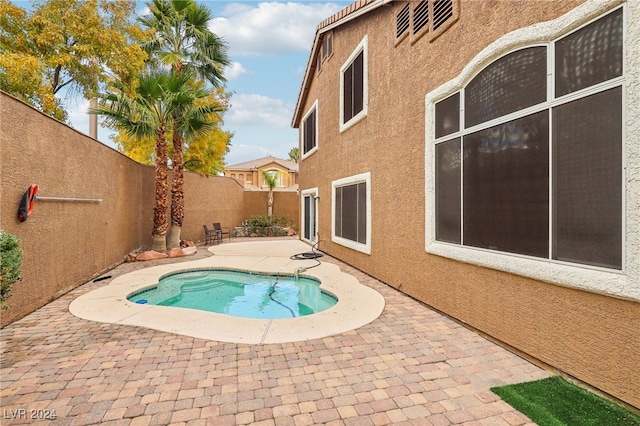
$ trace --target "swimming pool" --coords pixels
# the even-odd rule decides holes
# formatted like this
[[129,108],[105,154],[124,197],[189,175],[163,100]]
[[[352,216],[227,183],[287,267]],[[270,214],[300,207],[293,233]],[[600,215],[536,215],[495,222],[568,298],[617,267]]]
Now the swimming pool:
[[[83,319],[121,325],[144,327],[158,331],[222,342],[249,344],[266,344],[304,341],[333,335],[355,329],[371,322],[381,314],[384,308],[384,298],[375,290],[361,283],[353,275],[343,272],[339,266],[330,262],[325,262],[300,274],[300,267],[307,268],[316,264],[316,260],[292,260],[291,256],[309,250],[309,245],[298,240],[277,241],[256,241],[217,245],[209,248],[215,255],[197,260],[170,263],[138,269],[115,277],[111,280],[91,284],[97,288],[74,299],[69,305],[70,313]],[[331,308],[315,314],[292,318],[272,319],[245,318],[192,309],[133,303],[126,297],[157,286],[162,278],[175,273],[205,269],[231,269],[254,273],[278,275],[293,275],[297,272],[302,277],[315,278],[320,284],[320,290],[337,297],[338,302]]]
[[160,279],[157,286],[133,293],[126,298],[134,303],[189,308],[247,318],[270,319],[292,318],[309,315],[327,310],[338,302],[333,295],[320,290],[320,280],[308,277],[298,277],[294,275],[281,275],[222,269],[183,271],[165,276]]

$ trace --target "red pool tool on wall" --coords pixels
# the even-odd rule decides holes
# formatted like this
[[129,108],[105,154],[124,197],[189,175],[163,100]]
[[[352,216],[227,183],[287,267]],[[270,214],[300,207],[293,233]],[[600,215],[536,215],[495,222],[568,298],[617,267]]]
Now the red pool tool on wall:
[[22,197],[18,210],[18,219],[21,223],[27,220],[27,219],[32,213],[34,209],[36,196],[38,191],[38,184],[32,184],[24,194]]

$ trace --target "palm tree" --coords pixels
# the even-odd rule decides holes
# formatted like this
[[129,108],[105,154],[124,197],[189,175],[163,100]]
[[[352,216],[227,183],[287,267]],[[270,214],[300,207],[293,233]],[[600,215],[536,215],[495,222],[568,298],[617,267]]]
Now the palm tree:
[[297,163],[299,162],[299,157],[300,159],[299,152],[299,148],[297,147],[292,147],[288,154],[290,162],[291,161]]
[[223,111],[223,107],[218,103],[205,103],[206,98],[212,95],[212,91],[194,86],[193,74],[183,72],[179,78],[183,80],[183,84],[189,85],[189,91],[183,91],[182,96],[174,98],[173,121],[173,147],[172,168],[171,226],[167,238],[167,248],[179,247],[181,230],[184,216],[184,175],[183,146],[184,137],[188,138],[201,136],[214,128],[217,121],[213,115]]
[[[161,67],[170,66],[177,74],[192,70],[201,78],[210,83],[215,87],[219,87],[224,80],[224,68],[229,64],[226,45],[220,38],[209,30],[207,25],[213,16],[209,9],[199,5],[193,0],[153,0],[148,6],[152,14],[139,21],[146,27],[155,30],[155,36],[143,46],[150,58],[151,63]],[[185,136],[183,132],[184,126],[181,122],[182,118],[180,114],[175,114],[173,126],[173,159],[171,221],[172,230],[170,231],[168,244],[169,248],[179,247],[180,233],[184,218],[184,194],[183,173],[184,169],[183,152]]]
[[262,170],[262,174],[264,182],[269,189],[268,196],[268,216],[270,217],[272,216],[273,202],[273,191],[277,185],[278,180],[276,172],[272,171]]
[[126,86],[117,80],[111,84],[107,93],[99,95],[99,105],[91,109],[92,113],[106,116],[106,123],[137,138],[154,135],[156,139],[155,198],[152,237],[152,249],[161,252],[166,250],[166,236],[169,225],[167,214],[168,206],[168,152],[166,133],[171,130],[176,114],[184,114],[183,131],[195,134],[214,124],[202,118],[215,111],[212,106],[196,107],[197,100],[210,95],[209,91],[193,88],[190,84],[193,76],[187,73],[178,75],[172,72],[160,71],[153,71],[139,77],[139,84],[134,95],[129,97]]

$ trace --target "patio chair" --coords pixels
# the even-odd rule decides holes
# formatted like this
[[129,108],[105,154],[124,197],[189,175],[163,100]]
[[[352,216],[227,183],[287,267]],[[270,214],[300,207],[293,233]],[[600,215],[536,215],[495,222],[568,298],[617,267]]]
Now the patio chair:
[[230,227],[222,227],[220,223],[213,223],[213,227],[217,234],[217,237],[219,242],[223,242],[224,236],[227,235],[230,242],[231,236]]
[[216,230],[214,229],[209,229],[206,224],[205,226],[203,223],[203,226],[205,234],[205,244],[213,244],[214,241],[218,241],[218,234]]

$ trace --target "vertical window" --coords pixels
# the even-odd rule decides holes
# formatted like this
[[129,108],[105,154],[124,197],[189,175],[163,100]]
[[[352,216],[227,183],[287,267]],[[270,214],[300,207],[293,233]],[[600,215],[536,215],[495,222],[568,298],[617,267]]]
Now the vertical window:
[[[547,46],[531,46],[508,54],[490,64],[458,92],[435,104],[435,240],[471,247],[622,270],[623,221],[622,144],[622,45],[622,8],[611,13]],[[556,64],[551,77],[547,80],[547,62]],[[555,86],[547,91],[547,81]],[[458,108],[462,98],[465,108]]]
[[302,123],[302,156],[303,158],[311,154],[317,150],[318,127],[317,120],[318,102],[316,101],[311,108],[303,118]]
[[436,158],[437,166],[435,178],[436,190],[436,240],[459,244],[461,240],[461,159],[460,138],[456,138],[451,140],[441,143],[436,146]]
[[311,188],[301,191],[302,199],[302,230],[301,234],[303,239],[310,242],[317,242],[317,237],[318,217],[317,213],[318,205],[318,192],[317,188]]
[[590,264],[612,268],[620,268],[622,264],[621,254],[622,238],[622,87],[617,87],[553,108],[554,136],[554,211],[553,220],[554,224],[553,259]]
[[365,37],[355,50],[341,69],[341,113],[340,128],[343,132],[366,116],[368,107],[367,68],[367,37]]
[[365,253],[370,253],[371,245],[371,230],[370,172],[332,182],[333,192],[333,231],[332,240],[340,244]]

